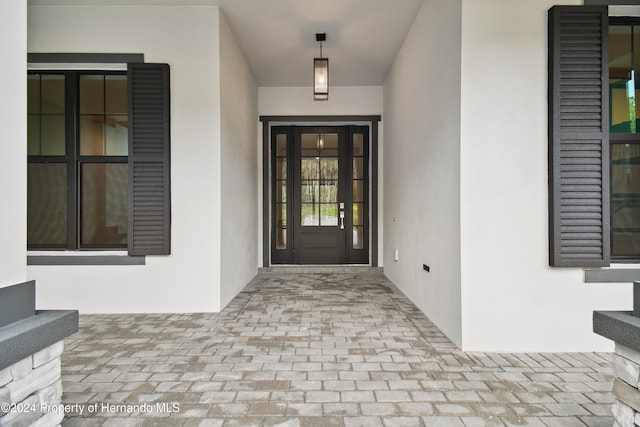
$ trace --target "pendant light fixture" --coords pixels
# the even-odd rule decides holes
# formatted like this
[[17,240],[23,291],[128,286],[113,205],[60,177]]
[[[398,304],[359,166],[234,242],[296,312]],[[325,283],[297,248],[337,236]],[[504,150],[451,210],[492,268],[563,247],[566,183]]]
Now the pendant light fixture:
[[322,58],[322,42],[326,40],[326,33],[316,33],[316,41],[320,43],[320,58],[314,58],[314,100],[319,101],[328,100],[328,93],[329,83],[328,79],[329,75],[329,62],[328,58]]

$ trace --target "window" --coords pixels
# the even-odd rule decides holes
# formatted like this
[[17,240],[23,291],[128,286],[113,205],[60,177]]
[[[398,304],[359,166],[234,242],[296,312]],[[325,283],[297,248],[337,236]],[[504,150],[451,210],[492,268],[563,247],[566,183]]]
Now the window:
[[129,64],[127,72],[65,71],[29,72],[28,77],[28,249],[62,249],[71,250],[127,248],[130,255],[169,254],[170,248],[169,90],[169,67],[165,64]]
[[640,261],[640,121],[636,111],[636,99],[640,92],[638,77],[640,70],[640,19],[611,19],[609,25],[609,85],[610,107],[610,146],[611,168],[611,259],[621,261]]
[[628,18],[609,18],[606,6],[556,6],[549,10],[549,178],[550,266],[606,267],[612,262],[640,262],[640,142],[635,100],[638,93],[637,72],[640,67],[640,20]]
[[127,158],[128,144],[127,73],[90,73],[66,72],[62,73],[29,73],[28,79],[28,248],[65,249],[111,248],[127,248],[128,212],[128,162]]

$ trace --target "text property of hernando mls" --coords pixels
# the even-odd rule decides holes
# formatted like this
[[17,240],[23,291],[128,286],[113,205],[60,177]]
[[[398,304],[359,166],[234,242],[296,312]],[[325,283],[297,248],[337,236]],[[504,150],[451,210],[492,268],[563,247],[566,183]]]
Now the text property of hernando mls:
[[2,402],[0,405],[0,412],[6,413],[13,412],[25,413],[32,412],[48,413],[52,412],[57,413],[62,413],[66,415],[75,415],[84,416],[95,413],[128,414],[147,414],[149,413],[160,414],[180,413],[180,403],[176,402],[141,403],[137,404],[96,403],[91,403],[83,404],[79,403],[69,404],[56,404],[52,405],[44,402],[38,403],[20,403],[14,404]]

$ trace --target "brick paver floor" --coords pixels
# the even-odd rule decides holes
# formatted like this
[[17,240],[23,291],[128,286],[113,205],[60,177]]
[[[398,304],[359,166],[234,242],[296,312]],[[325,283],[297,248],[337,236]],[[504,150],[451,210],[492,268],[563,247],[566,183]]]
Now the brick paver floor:
[[221,313],[185,314],[82,315],[79,332],[66,340],[63,361],[64,403],[68,405],[64,425],[69,426],[368,426],[612,426],[610,354],[579,353],[561,354],[515,354],[467,353],[458,351],[438,329],[381,274],[286,274],[262,273]]

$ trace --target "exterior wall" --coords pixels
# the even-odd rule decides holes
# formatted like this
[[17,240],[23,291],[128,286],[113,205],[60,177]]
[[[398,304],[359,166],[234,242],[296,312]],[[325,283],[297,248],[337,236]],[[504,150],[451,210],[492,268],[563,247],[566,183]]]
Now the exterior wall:
[[261,211],[257,204],[258,182],[256,165],[258,161],[255,145],[257,138],[257,101],[258,89],[254,78],[238,46],[222,12],[220,16],[220,77],[221,109],[221,179],[222,191],[221,198],[222,220],[220,224],[221,230],[221,307],[229,303],[257,273],[257,248],[259,244],[256,217],[256,213]]
[[[384,154],[385,195],[384,212],[384,272],[456,345],[461,345],[460,264],[460,91],[459,87],[460,65],[460,0],[426,0],[416,19],[394,63],[384,86],[385,149]],[[430,265],[430,274],[423,270],[422,264]],[[396,248],[399,252],[399,261],[393,261]]]
[[[313,101],[313,89],[309,87],[259,87],[259,115],[371,115],[382,115],[382,88],[374,86],[364,87],[329,87],[329,101]],[[310,58],[309,66],[313,65]]]
[[[592,310],[625,310],[631,307],[631,284],[584,284],[584,270],[575,268],[549,268],[548,263],[547,119],[547,11],[556,2],[548,0],[534,2],[523,0],[463,0],[462,17],[461,207],[462,261],[462,325],[464,350],[521,351],[611,351],[613,343],[592,333]],[[566,4],[583,4],[578,0],[562,2]]]
[[[258,107],[259,115],[269,116],[328,115],[381,115],[383,108],[383,92],[382,87],[329,87],[329,101],[314,101],[312,87],[260,87],[258,91]],[[378,143],[379,151],[379,168],[378,215],[381,220],[383,213],[383,173],[382,169],[383,147],[383,121],[379,125]],[[259,161],[258,170],[259,189],[262,189],[262,126],[259,124],[258,143],[258,157]],[[258,254],[260,267],[263,263],[262,234],[263,233],[262,220],[260,215],[259,230],[260,236]],[[382,224],[380,220],[378,231],[379,240],[378,263],[382,265],[382,251],[383,243]],[[262,190],[258,197],[258,206],[262,209]]]
[[8,42],[0,43],[0,55],[3,59],[3,65],[0,69],[0,79],[3,83],[3,95],[0,99],[0,127],[2,131],[0,166],[0,194],[2,194],[2,207],[0,211],[0,288],[26,281],[26,128],[26,90],[25,79],[26,73],[27,9],[26,0],[5,0],[0,6],[0,38]]
[[[38,281],[37,301],[39,308],[58,307],[72,307],[84,312],[204,312],[220,310],[221,172],[220,87],[218,7],[177,7],[147,6],[141,7],[31,6],[28,13],[28,52],[45,52],[144,53],[146,62],[166,62],[171,66],[172,198],[172,254],[168,256],[147,256],[145,266],[32,266],[27,269],[28,277]],[[19,242],[24,247],[24,237]]]

